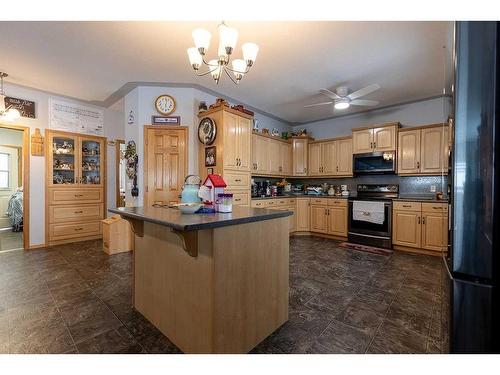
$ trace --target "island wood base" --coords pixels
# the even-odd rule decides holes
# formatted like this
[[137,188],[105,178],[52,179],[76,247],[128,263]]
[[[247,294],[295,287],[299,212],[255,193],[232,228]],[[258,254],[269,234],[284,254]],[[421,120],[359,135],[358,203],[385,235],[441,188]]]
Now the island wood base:
[[[190,251],[186,251],[186,241],[168,227],[145,221],[138,232],[135,224],[134,281],[134,307],[185,353],[247,353],[288,320],[289,266],[289,217],[274,219],[197,231],[190,244]],[[197,247],[196,256],[192,256],[193,247]]]

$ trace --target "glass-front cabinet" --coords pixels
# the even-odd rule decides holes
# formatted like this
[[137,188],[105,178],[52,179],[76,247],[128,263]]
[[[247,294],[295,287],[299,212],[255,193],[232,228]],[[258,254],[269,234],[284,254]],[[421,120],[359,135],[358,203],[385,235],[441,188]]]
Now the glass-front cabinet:
[[48,143],[47,152],[48,169],[47,182],[50,186],[59,187],[69,187],[73,186],[90,187],[99,187],[103,186],[103,177],[105,161],[104,149],[105,143],[104,138],[49,130],[47,136]]
[[102,177],[101,173],[102,159],[101,155],[103,148],[103,141],[98,139],[87,137],[80,137],[80,154],[81,172],[79,178],[80,184],[85,185],[97,186],[102,185]]

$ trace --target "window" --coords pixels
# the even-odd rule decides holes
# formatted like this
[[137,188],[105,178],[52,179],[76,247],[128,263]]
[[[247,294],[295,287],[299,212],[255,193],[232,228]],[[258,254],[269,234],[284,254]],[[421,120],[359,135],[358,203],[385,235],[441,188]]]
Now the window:
[[0,153],[0,189],[8,189],[10,185],[9,182],[9,176],[10,172],[9,168],[10,164],[9,161],[10,155],[7,153]]

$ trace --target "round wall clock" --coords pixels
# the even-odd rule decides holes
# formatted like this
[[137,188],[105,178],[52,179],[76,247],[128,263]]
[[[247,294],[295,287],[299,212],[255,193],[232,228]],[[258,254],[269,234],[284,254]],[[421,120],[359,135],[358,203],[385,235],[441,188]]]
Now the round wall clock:
[[168,115],[174,112],[176,107],[176,103],[174,98],[169,95],[165,94],[158,96],[158,97],[155,102],[155,105],[156,109],[159,113],[164,115]]
[[205,145],[209,145],[213,143],[216,137],[216,126],[215,121],[208,117],[205,117],[200,121],[198,129],[198,133],[199,141]]

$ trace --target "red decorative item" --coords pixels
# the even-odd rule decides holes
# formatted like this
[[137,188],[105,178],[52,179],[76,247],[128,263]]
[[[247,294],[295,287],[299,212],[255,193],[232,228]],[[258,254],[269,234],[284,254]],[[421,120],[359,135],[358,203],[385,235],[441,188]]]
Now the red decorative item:
[[214,204],[216,199],[217,195],[224,193],[224,189],[227,185],[221,176],[217,174],[209,174],[205,180],[202,185],[210,190],[208,191],[204,192],[211,197],[208,199],[205,198],[204,201],[209,203]]
[[255,113],[247,109],[245,109],[243,105],[233,105],[235,106],[231,107],[233,109],[244,113],[253,116],[254,114]]

